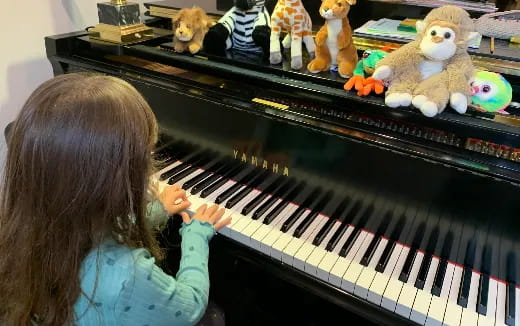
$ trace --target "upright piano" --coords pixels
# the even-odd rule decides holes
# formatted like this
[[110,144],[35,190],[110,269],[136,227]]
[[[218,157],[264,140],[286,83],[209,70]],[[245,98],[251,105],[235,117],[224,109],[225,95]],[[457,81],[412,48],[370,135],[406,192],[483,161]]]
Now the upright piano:
[[[386,108],[382,96],[360,97],[343,89],[344,80],[332,71],[318,74],[291,70],[286,55],[282,65],[270,65],[263,56],[229,51],[224,58],[201,52],[195,56],[171,52],[172,34],[168,19],[152,18],[147,23],[154,28],[154,38],[138,43],[116,45],[90,39],[85,31],[47,37],[44,41],[55,75],[83,71],[114,75],[134,85],[149,102],[159,121],[161,134],[155,154],[162,164],[156,176],[164,184],[179,184],[189,193],[194,209],[204,203],[219,203],[234,220],[212,240],[210,268],[212,299],[223,306],[230,325],[322,325],[339,324],[388,325],[520,325],[520,163],[520,49],[511,47],[506,41],[496,40],[495,53],[489,53],[489,39],[484,39],[480,49],[470,51],[476,66],[501,73],[514,85],[513,101],[506,116],[469,110],[463,116],[450,109],[431,119],[412,108]],[[349,15],[355,28],[371,17],[408,10],[427,10],[360,0]],[[353,36],[359,51],[389,45],[399,46],[399,41]],[[314,18],[319,4],[317,0],[303,1]],[[175,245],[176,229],[165,230],[169,243]],[[217,14],[226,10],[232,3],[217,2]]]

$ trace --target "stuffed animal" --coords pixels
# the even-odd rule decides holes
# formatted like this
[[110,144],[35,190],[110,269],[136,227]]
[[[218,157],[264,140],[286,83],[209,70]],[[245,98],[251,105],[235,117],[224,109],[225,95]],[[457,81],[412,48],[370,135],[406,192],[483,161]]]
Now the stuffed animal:
[[226,50],[231,48],[243,51],[249,51],[269,53],[270,29],[270,23],[269,14],[264,5],[264,0],[234,0],[234,5],[209,31],[204,41],[204,50],[211,54],[224,55]]
[[470,84],[472,97],[471,96],[472,103],[472,107],[479,111],[490,112],[495,112],[503,114],[510,114],[504,110],[511,104],[512,96],[512,88],[510,83],[501,75],[493,72],[483,71],[478,71],[475,75]]
[[432,117],[443,111],[448,102],[459,113],[465,113],[470,99],[469,81],[474,73],[473,65],[470,57],[467,52],[467,43],[479,34],[474,31],[473,21],[465,10],[455,6],[444,6],[432,10],[423,21],[417,21],[417,39],[405,45],[388,55],[377,63],[373,78],[377,80],[388,80],[388,89],[386,93],[385,102],[387,106],[392,107],[407,106],[412,104],[422,112],[424,116]]
[[180,10],[172,19],[174,32],[174,51],[181,53],[187,50],[193,54],[197,53],[202,47],[204,37],[206,34],[209,28],[213,23],[212,21],[201,8],[197,7],[185,8]]
[[302,54],[302,42],[304,43],[308,51],[312,57],[315,51],[315,47],[314,40],[312,36],[312,22],[308,13],[300,0],[278,0],[271,16],[270,56],[270,64],[279,64],[282,60],[282,56],[280,48],[280,35],[283,30],[288,32],[288,36],[284,40],[284,47],[291,47],[291,69],[301,69],[303,65]]
[[382,50],[364,50],[362,57],[358,62],[351,78],[345,83],[344,88],[345,90],[350,91],[353,87],[358,91],[357,96],[367,96],[373,91],[377,94],[382,94],[384,90],[384,86],[382,82],[369,77],[367,80],[366,77],[371,76],[374,72],[377,63],[389,53],[384,47]]
[[325,23],[316,35],[316,57],[308,64],[307,69],[312,73],[317,73],[329,69],[333,71],[337,71],[341,77],[346,78],[351,76],[357,62],[358,58],[357,52],[352,39],[352,31],[347,16],[351,5],[356,5],[356,0],[323,0],[319,11],[321,16],[325,19]]

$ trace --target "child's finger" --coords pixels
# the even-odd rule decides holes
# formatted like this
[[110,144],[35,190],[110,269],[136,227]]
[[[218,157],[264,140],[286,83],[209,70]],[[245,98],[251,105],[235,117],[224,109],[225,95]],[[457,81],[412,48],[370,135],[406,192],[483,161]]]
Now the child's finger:
[[215,225],[214,226],[215,230],[218,231],[223,227],[227,225],[231,222],[232,218],[230,217],[228,217],[221,221],[220,221]]
[[187,201],[182,201],[182,202],[174,206],[174,208],[178,211],[184,210],[191,206],[191,202]]
[[184,223],[189,223],[191,220],[188,214],[189,213],[183,212],[180,213],[180,214]]
[[206,211],[207,205],[208,204],[204,204],[200,206],[197,210],[195,215],[201,215]]
[[212,215],[216,212],[219,207],[220,206],[216,205],[217,204],[213,205],[207,209],[204,215],[205,219],[209,221]]
[[211,215],[208,221],[212,224],[214,224],[221,219],[221,218],[224,214],[225,213],[225,209],[223,208],[218,209],[215,213]]

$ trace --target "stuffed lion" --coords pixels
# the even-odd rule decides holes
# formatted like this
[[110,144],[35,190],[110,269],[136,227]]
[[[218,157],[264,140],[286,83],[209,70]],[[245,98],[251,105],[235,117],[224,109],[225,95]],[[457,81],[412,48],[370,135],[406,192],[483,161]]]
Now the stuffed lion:
[[206,15],[206,13],[200,7],[195,7],[191,8],[185,8],[180,10],[172,20],[174,33],[174,51],[181,53],[187,50],[194,55],[196,53],[201,49],[204,38],[209,29],[213,24],[212,19]]

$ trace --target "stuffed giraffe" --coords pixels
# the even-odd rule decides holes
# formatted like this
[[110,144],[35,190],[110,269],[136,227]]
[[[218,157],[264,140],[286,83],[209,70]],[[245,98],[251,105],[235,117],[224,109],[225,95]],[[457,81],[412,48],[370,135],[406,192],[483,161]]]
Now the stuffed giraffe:
[[312,34],[312,22],[308,13],[300,0],[278,0],[271,16],[270,56],[270,60],[271,64],[279,64],[282,60],[282,55],[280,49],[280,43],[279,41],[282,30],[287,31],[288,35],[283,42],[285,48],[291,47],[291,69],[301,69],[303,64],[302,61],[302,42],[305,43],[307,50],[312,56],[315,50],[315,46]]

